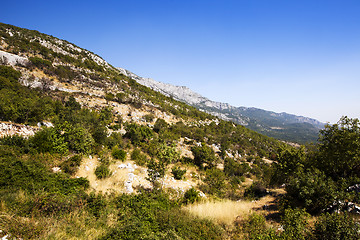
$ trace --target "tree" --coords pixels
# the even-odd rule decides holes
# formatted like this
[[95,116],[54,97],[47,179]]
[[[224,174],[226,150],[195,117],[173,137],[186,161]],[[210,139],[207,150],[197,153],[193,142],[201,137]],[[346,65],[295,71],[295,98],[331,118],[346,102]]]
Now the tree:
[[290,147],[285,147],[280,149],[277,157],[277,161],[273,163],[275,164],[272,166],[276,169],[273,175],[273,180],[272,178],[273,183],[277,183],[280,184],[288,182],[291,177],[292,176],[297,175],[304,170],[304,168],[306,161],[306,153],[304,148],[302,147],[298,149]]
[[178,160],[180,156],[179,151],[178,153],[174,145],[169,146],[164,143],[163,143],[159,145],[158,144],[156,156],[158,157],[158,159],[166,165],[176,162],[176,160]]
[[126,127],[126,134],[123,136],[130,139],[134,145],[139,145],[144,142],[147,142],[153,135],[153,133],[149,127],[148,129],[148,127],[135,124],[131,124]]
[[342,117],[337,124],[331,125],[326,125],[324,130],[320,131],[318,154],[315,161],[318,168],[324,171],[327,175],[331,176],[335,180],[342,178],[347,178],[353,176],[360,177],[360,123],[358,119],[351,119],[347,117]]
[[161,130],[166,129],[167,129],[168,125],[165,120],[158,118],[155,123],[153,129],[156,133],[159,133]]
[[191,150],[194,156],[194,164],[198,166],[198,167],[202,169],[205,168],[210,168],[214,167],[217,159],[216,158],[215,153],[213,149],[204,144],[203,144],[200,146],[191,147],[193,148]]
[[310,213],[318,213],[323,210],[327,208],[336,198],[338,194],[337,189],[335,183],[332,179],[328,177],[322,172],[316,169],[312,170],[313,171],[300,172],[298,176],[295,176],[291,178],[286,186],[286,194],[283,199],[283,205],[291,207],[299,207],[304,208]]
[[148,168],[147,173],[148,171],[148,176],[146,179],[151,182],[154,188],[156,188],[158,184],[158,181],[159,179],[164,177],[165,175],[165,171],[166,167],[165,163],[160,161],[156,161],[152,159],[147,165]]

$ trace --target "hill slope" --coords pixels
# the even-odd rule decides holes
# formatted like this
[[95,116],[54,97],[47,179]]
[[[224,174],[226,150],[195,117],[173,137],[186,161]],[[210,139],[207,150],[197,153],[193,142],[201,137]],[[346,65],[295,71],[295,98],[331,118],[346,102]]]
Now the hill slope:
[[323,128],[325,124],[314,119],[306,117],[285,113],[277,113],[256,108],[238,107],[231,106],[230,104],[212,101],[184,86],[175,86],[170,84],[159,82],[149,78],[140,77],[122,68],[118,68],[121,72],[134,79],[139,83],[163,94],[167,96],[170,96],[177,100],[182,101],[203,111],[219,117],[225,120],[229,120],[248,127],[253,130],[268,136],[280,139],[282,140],[303,143],[317,140],[319,130]]

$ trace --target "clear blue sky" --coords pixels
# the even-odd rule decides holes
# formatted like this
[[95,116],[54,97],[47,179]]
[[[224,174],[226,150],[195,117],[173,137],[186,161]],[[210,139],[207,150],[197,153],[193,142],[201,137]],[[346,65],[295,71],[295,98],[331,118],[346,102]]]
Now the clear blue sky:
[[257,107],[278,112],[286,112],[315,118],[321,121],[334,123],[343,115],[360,118],[360,0],[161,0],[105,1],[2,1],[0,21],[29,29],[34,29],[72,42],[101,56],[114,66],[123,67],[141,76],[176,85],[184,85],[213,100],[230,103],[235,106]]

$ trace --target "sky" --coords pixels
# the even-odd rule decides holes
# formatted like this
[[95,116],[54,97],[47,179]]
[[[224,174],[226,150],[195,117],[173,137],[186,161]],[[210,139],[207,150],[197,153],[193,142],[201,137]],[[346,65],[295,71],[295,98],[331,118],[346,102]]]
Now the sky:
[[20,1],[3,1],[0,22],[38,31],[66,40],[97,54],[114,66],[127,69],[142,77],[148,77],[158,81],[187,87],[214,101],[225,102],[235,106],[255,107],[276,112],[284,112],[314,118],[323,122],[335,123],[343,116],[360,119],[360,1],[356,0],[178,0],[60,1]]

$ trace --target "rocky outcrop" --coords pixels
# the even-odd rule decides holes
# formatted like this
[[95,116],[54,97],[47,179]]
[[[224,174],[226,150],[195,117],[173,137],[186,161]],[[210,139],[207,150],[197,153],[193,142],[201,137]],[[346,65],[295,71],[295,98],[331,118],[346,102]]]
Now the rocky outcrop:
[[17,135],[19,136],[26,137],[26,138],[34,135],[39,129],[38,127],[34,127],[26,125],[17,124],[11,123],[7,123],[4,122],[0,123],[0,137],[11,136]]
[[11,65],[13,66],[17,65],[26,66],[29,64],[29,60],[25,57],[23,57],[13,54],[6,52],[0,50],[0,63],[4,64],[5,65]]

